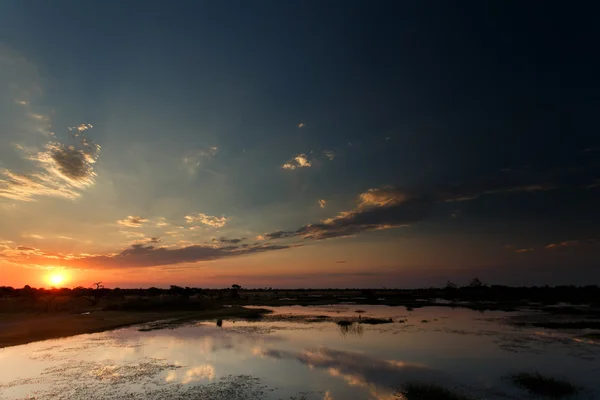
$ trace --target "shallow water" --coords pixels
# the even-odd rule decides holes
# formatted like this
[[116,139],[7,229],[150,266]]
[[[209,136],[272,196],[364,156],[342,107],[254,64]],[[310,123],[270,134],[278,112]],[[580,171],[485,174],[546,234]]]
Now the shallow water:
[[[410,381],[434,382],[485,399],[521,399],[527,397],[504,378],[508,373],[531,371],[560,376],[586,389],[579,398],[597,398],[600,391],[600,343],[581,341],[573,334],[511,326],[506,323],[507,317],[516,313],[492,312],[482,313],[470,310],[433,307],[407,311],[404,307],[335,305],[314,307],[282,307],[274,309],[274,314],[259,321],[224,320],[221,328],[213,322],[202,322],[174,328],[142,332],[136,327],[109,332],[34,343],[0,350],[0,399],[201,399],[205,400],[254,399],[396,399],[394,392],[400,384]],[[393,318],[394,323],[377,325],[356,324],[342,329],[333,320],[346,317],[358,318],[358,309],[365,311],[361,317]],[[329,316],[322,322],[313,322],[316,316]]]

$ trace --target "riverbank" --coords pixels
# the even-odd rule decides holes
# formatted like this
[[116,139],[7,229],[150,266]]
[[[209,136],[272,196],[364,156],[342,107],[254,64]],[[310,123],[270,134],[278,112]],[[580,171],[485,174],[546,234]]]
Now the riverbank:
[[96,333],[141,324],[166,320],[170,323],[177,324],[185,321],[206,320],[225,318],[254,318],[268,312],[268,310],[235,306],[208,310],[188,311],[135,312],[131,311],[95,311],[87,313],[61,313],[39,314],[22,313],[14,314],[0,314],[0,348],[25,344],[32,342],[84,334]]

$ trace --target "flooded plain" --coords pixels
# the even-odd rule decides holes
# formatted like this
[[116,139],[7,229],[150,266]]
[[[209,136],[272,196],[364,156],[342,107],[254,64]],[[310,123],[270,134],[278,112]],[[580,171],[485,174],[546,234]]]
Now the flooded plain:
[[[251,321],[237,320],[205,321],[176,326],[150,324],[107,332],[46,341],[0,349],[0,400],[23,399],[201,399],[206,400],[249,399],[329,400],[352,399],[398,399],[397,387],[409,382],[432,382],[464,394],[483,399],[525,399],[527,394],[512,386],[507,376],[514,373],[535,371],[563,378],[582,388],[577,398],[584,399],[600,398],[600,341],[581,338],[582,332],[555,331],[509,324],[511,318],[519,314],[495,311],[481,312],[443,307],[428,307],[409,311],[404,307],[349,305],[276,307],[270,315]],[[385,323],[365,323],[375,319]]]

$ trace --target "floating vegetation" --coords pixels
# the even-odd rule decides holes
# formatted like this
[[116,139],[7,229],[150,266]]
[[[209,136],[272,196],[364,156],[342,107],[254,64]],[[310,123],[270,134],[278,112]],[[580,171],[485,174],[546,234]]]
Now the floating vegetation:
[[529,394],[550,399],[562,399],[572,397],[581,390],[578,387],[567,381],[554,377],[541,375],[537,372],[532,373],[522,372],[510,376],[509,378],[512,383],[516,386],[526,390]]
[[393,322],[392,318],[385,319],[381,318],[363,318],[358,321],[358,323],[363,324],[375,325],[392,323]]

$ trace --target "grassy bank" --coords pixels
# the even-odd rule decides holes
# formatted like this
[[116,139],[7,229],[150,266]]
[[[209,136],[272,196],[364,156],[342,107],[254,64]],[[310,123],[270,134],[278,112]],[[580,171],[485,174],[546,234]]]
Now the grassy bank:
[[177,324],[197,320],[241,317],[250,318],[258,316],[267,310],[252,309],[236,306],[227,308],[219,308],[207,310],[185,311],[180,310],[148,312],[120,311],[95,311],[88,314],[59,313],[39,314],[20,313],[16,314],[0,314],[0,348],[24,344],[37,341],[105,331],[140,324],[163,320],[170,320],[165,324]]

